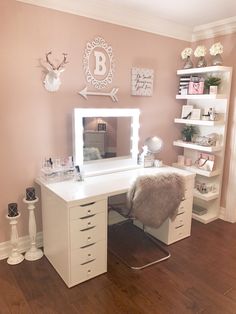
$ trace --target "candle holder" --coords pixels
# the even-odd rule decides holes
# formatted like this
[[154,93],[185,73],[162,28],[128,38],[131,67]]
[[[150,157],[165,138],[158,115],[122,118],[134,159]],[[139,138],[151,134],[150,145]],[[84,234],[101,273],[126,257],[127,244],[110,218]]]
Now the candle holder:
[[18,238],[17,225],[18,221],[17,221],[21,214],[19,212],[18,215],[13,217],[6,215],[6,217],[9,221],[9,223],[11,227],[11,241],[12,249],[10,255],[7,260],[7,263],[11,265],[15,265],[20,263],[24,260],[24,256],[20,253],[19,254],[18,245]]
[[35,207],[35,203],[38,202],[38,198],[37,196],[35,200],[26,200],[26,198],[23,199],[23,202],[27,204],[29,212],[29,233],[31,245],[29,250],[27,251],[25,255],[25,259],[29,261],[32,261],[40,259],[43,255],[43,254],[42,250],[36,247],[36,223],[34,211]]

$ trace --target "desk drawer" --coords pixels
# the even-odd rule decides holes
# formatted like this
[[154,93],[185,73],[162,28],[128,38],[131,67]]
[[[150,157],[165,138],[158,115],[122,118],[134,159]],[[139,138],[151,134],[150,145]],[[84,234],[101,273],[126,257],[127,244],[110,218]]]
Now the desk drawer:
[[83,248],[74,249],[71,253],[71,267],[82,265],[91,261],[96,260],[97,260],[100,255],[105,255],[107,254],[106,249],[107,251],[107,241],[103,240],[102,241],[98,241],[98,242]]
[[188,212],[190,216],[192,212],[192,200],[193,199],[189,198],[187,199],[186,199],[180,203],[177,213],[177,215],[183,213]]
[[181,224],[173,226],[173,228],[171,228],[169,236],[169,242],[171,243],[175,242],[179,240],[187,237],[190,236],[191,230],[191,222],[183,225]]
[[87,203],[75,206],[70,208],[70,220],[72,220],[89,216],[94,215],[101,212],[107,212],[107,201],[105,200],[99,200],[101,201]]
[[73,249],[86,246],[107,238],[107,226],[106,213],[100,213],[96,215],[95,214],[95,218],[94,223],[97,222],[95,226],[93,226],[89,229],[81,230],[81,221],[80,219],[71,221],[70,223],[70,227],[71,231],[70,230],[71,240],[71,248]]
[[106,253],[104,254],[98,254],[97,259],[87,263],[83,265],[73,265],[71,268],[71,286],[75,285],[82,282],[92,278],[96,276],[106,272],[107,270],[107,255]]
[[100,223],[100,219],[104,219],[104,213],[100,213],[102,214],[98,214],[84,218],[80,218],[77,220],[76,220],[79,230],[83,230],[94,227]]
[[194,180],[192,179],[188,179],[190,180],[185,180],[185,199],[192,198],[193,196]]

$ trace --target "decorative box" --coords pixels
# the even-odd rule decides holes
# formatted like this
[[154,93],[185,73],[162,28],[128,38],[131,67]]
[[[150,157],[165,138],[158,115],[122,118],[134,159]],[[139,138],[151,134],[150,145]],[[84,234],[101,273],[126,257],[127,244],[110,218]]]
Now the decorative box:
[[202,81],[198,82],[190,82],[189,85],[189,94],[203,94],[204,88],[204,82]]

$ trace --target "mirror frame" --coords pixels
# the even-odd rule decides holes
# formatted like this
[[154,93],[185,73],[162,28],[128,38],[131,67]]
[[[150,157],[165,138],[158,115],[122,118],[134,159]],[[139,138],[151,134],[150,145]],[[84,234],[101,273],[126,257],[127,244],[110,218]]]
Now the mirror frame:
[[[73,125],[73,134],[74,164],[79,165],[85,176],[90,176],[107,173],[115,172],[138,167],[137,159],[138,153],[139,129],[139,119],[140,111],[139,109],[101,108],[74,108]],[[87,117],[131,117],[131,144],[130,157],[127,156],[123,157],[116,157],[98,160],[91,161],[84,163],[83,148],[83,118]]]

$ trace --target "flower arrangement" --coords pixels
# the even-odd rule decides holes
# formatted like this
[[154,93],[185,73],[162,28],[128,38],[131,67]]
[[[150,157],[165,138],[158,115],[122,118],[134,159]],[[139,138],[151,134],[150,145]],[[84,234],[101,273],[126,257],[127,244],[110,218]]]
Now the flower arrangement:
[[183,60],[184,60],[191,56],[192,52],[192,49],[188,47],[189,48],[185,48],[181,53],[181,56]]
[[216,42],[218,43],[213,44],[209,50],[211,55],[214,56],[218,54],[222,54],[223,52],[223,46],[220,42]]
[[197,57],[203,57],[205,56],[207,51],[205,47],[206,46],[197,46],[197,47],[194,52],[194,56]]

